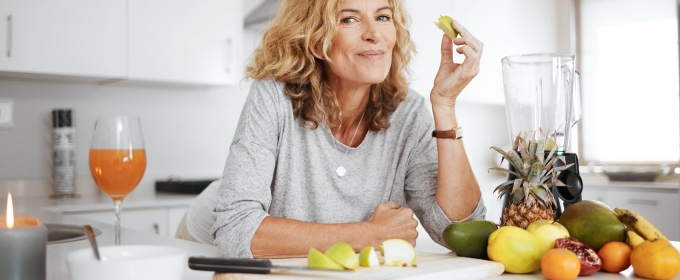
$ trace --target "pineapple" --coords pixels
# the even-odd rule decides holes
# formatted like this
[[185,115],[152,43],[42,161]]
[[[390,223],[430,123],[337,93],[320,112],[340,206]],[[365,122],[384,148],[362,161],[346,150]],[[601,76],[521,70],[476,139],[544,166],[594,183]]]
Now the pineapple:
[[514,166],[514,171],[500,167],[489,168],[492,170],[498,170],[514,175],[516,179],[507,181],[497,186],[494,192],[499,192],[499,199],[505,195],[510,195],[508,205],[503,211],[501,219],[501,226],[515,226],[525,229],[534,221],[541,219],[554,220],[555,216],[552,206],[556,204],[555,198],[550,190],[552,186],[566,186],[563,182],[557,179],[558,173],[574,165],[572,164],[551,168],[556,161],[564,159],[555,155],[556,145],[553,145],[547,157],[545,147],[553,140],[544,136],[541,130],[539,140],[532,136],[529,140],[527,132],[522,138],[522,133],[518,134],[514,142],[512,151],[505,152],[496,146],[490,148],[498,152]]

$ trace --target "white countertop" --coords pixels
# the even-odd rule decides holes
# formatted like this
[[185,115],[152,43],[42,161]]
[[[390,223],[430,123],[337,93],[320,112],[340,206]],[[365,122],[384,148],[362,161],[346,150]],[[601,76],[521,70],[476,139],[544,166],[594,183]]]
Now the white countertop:
[[[44,223],[75,225],[79,226],[89,224],[101,230],[102,234],[96,237],[100,246],[112,246],[114,242],[114,227],[110,225],[61,214],[62,213],[85,211],[110,210],[113,218],[113,208],[111,200],[107,195],[84,195],[79,198],[73,198],[51,199],[46,196],[14,198],[15,215],[28,215],[36,217]],[[203,256],[218,257],[219,253],[216,247],[129,229],[122,228],[121,233],[121,240],[124,245],[132,245],[136,244],[169,246],[182,248],[188,252],[188,256]],[[68,268],[65,257],[72,251],[90,247],[88,240],[47,245],[47,280],[69,280]],[[132,196],[125,200],[123,209],[154,207],[187,206],[196,195],[160,194],[137,196]],[[187,265],[184,271],[183,280],[212,279],[213,273],[189,270]],[[3,200],[0,204],[4,208],[7,200]]]
[[[61,213],[112,209],[110,198],[104,195],[89,195],[78,198],[60,199],[51,199],[47,197],[27,197],[15,199],[16,214],[35,216],[45,223],[52,223],[74,225],[83,225],[87,223],[101,230],[102,234],[98,236],[97,240],[101,246],[113,246],[113,235],[114,229],[111,225],[88,221]],[[126,245],[138,244],[142,245],[158,245],[178,247],[187,250],[189,256],[205,256],[218,257],[219,253],[216,247],[129,229],[122,229],[122,243]],[[65,257],[69,252],[90,247],[87,239],[73,242],[48,245],[47,250],[47,271],[49,280],[68,280],[69,276]],[[159,194],[135,196],[125,200],[123,211],[128,208],[186,206],[193,199],[194,195]],[[417,240],[416,250],[420,252],[447,254],[449,250],[435,243],[426,235]],[[619,274],[600,272],[587,277],[590,279],[637,279],[630,268]],[[183,279],[189,280],[212,279],[212,273],[189,270],[187,266],[184,271]],[[505,274],[492,279],[545,279],[540,271],[532,274],[523,274],[519,275]],[[680,248],[680,242],[672,242],[676,248]],[[6,201],[0,202],[0,207],[4,207]],[[679,275],[673,279],[680,279]]]

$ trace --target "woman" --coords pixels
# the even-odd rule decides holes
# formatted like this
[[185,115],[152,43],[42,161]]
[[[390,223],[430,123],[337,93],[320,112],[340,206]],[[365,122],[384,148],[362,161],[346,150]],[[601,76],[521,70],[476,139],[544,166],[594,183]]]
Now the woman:
[[423,97],[409,90],[404,74],[414,48],[407,29],[407,15],[401,0],[283,0],[278,14],[263,35],[262,44],[255,52],[252,65],[247,68],[247,76],[255,79],[240,118],[218,193],[212,232],[220,252],[226,257],[278,258],[306,256],[310,247],[324,250],[339,241],[347,242],[357,251],[368,245],[376,247],[385,239],[402,238],[414,245],[417,237],[415,213],[433,240],[445,247],[441,234],[447,224],[468,217],[483,217],[485,212],[479,189],[460,139],[432,138],[432,131],[450,131],[458,126],[455,114],[456,97],[477,73],[483,45],[458,23],[452,25],[462,35],[453,41],[467,58],[462,64],[453,63],[452,42],[447,36],[442,37],[442,61],[430,95],[434,124]]

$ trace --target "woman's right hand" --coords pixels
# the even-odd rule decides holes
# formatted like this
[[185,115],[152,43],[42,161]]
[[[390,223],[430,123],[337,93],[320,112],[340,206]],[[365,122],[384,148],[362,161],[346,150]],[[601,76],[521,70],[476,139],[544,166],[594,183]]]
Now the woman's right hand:
[[389,201],[377,206],[373,214],[367,222],[372,226],[379,246],[384,240],[396,238],[403,239],[415,247],[415,241],[418,236],[416,228],[418,224],[417,220],[414,218],[412,209],[404,207],[394,202]]

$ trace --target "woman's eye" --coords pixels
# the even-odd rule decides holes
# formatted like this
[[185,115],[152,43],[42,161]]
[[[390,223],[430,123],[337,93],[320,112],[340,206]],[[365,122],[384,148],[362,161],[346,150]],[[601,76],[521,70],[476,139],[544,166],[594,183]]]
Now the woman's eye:
[[351,17],[346,17],[341,20],[342,23],[353,23],[358,21],[355,18]]
[[392,19],[388,16],[384,15],[380,16],[377,19],[377,20],[382,21],[389,21]]

